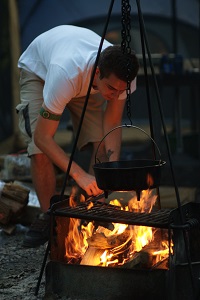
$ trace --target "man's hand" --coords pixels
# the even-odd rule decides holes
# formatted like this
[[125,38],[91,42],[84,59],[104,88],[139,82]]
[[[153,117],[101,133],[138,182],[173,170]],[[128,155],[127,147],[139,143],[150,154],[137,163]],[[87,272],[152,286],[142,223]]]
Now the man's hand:
[[76,178],[76,183],[83,189],[84,189],[89,196],[96,196],[104,192],[102,190],[98,188],[96,180],[94,176],[87,173],[84,174],[86,175]]

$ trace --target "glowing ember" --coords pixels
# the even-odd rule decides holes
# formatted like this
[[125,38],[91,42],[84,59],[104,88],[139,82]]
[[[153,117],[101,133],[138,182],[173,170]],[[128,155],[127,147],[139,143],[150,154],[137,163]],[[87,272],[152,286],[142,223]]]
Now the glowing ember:
[[[78,263],[91,265],[110,266],[119,266],[128,262],[134,258],[136,254],[142,250],[153,241],[156,230],[150,227],[113,223],[104,225],[93,222],[85,222],[81,220],[70,218],[69,231],[65,241],[67,263]],[[121,202],[116,199],[110,201],[110,205],[119,206],[121,210],[143,213],[150,213],[156,201],[157,196],[153,194],[152,190],[146,190],[141,192],[140,202],[138,201],[136,196],[129,200],[128,205],[122,206]],[[167,243],[160,248],[152,250],[151,256],[156,257],[156,262],[168,256],[169,251]],[[90,201],[86,209],[91,209],[94,204]],[[75,206],[73,199],[70,199],[70,205]]]

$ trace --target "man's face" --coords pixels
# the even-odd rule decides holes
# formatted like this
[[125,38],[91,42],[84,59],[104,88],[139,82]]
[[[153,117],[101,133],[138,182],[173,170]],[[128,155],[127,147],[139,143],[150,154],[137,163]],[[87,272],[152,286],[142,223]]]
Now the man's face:
[[119,79],[113,74],[112,74],[107,78],[100,79],[100,73],[98,68],[96,71],[95,80],[95,84],[100,93],[103,97],[105,99],[109,101],[116,100],[118,99],[121,94],[125,91],[127,87],[127,83]]

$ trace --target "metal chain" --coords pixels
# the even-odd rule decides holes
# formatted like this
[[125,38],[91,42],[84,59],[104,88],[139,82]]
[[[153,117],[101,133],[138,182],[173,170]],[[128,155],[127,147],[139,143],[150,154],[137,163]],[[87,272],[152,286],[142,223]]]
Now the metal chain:
[[131,7],[129,3],[129,0],[122,0],[121,8],[122,12],[122,16],[121,21],[122,25],[121,34],[122,39],[121,44],[122,51],[126,56],[127,54],[127,85],[126,94],[127,98],[126,100],[127,116],[132,126],[131,113],[131,103],[130,99],[131,91],[130,72],[130,67],[129,69],[130,63],[130,59],[129,55],[131,54],[131,49],[130,45],[131,41],[131,36],[130,32],[131,28],[131,16],[130,18]]

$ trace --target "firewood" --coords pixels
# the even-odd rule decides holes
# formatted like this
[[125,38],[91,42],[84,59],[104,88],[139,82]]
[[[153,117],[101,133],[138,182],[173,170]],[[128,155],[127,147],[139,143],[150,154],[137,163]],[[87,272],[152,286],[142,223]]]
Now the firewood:
[[92,247],[88,247],[88,249],[86,251],[80,264],[83,265],[87,265],[98,266],[100,263],[100,258],[102,254],[103,254],[105,250],[104,249],[100,249]]
[[138,253],[136,252],[125,264],[121,266],[122,268],[131,269],[140,263],[140,253]]
[[126,230],[126,231],[119,235],[112,235],[107,237],[102,233],[95,233],[92,237],[87,240],[89,246],[92,247],[100,249],[107,249],[116,247],[124,243],[128,239],[130,234],[129,230]]
[[153,255],[151,251],[147,251],[148,250],[144,251],[141,251],[140,254],[140,258],[141,266],[145,268],[151,268],[149,267],[153,266],[154,262],[154,259]]
[[159,251],[159,247],[154,244],[151,245],[151,242],[150,244],[144,247],[140,252],[140,258],[142,267],[147,268],[149,268],[153,266],[156,262],[156,256],[152,254],[156,251]]
[[16,229],[16,225],[14,224],[10,224],[6,225],[1,225],[1,227],[3,231],[4,232],[8,235],[12,235]]
[[4,225],[8,223],[9,223],[9,222],[11,218],[12,214],[11,208],[9,206],[2,202],[0,202],[0,224],[4,224]]
[[7,224],[12,221],[14,222],[21,214],[23,210],[28,203],[29,190],[17,184],[12,183],[9,183],[5,184],[2,190],[0,198],[0,224]]
[[89,247],[94,248],[101,249],[105,249],[103,250],[107,249],[112,248],[115,246],[111,244],[109,244],[109,242],[108,237],[107,239],[103,233],[97,233],[92,236],[92,237],[87,239],[87,240]]
[[24,205],[12,199],[7,198],[3,196],[0,199],[0,203],[3,204],[7,205],[10,209],[13,215],[14,214],[15,214],[24,207]]
[[21,186],[17,184],[13,183],[6,183],[4,186],[1,194],[5,197],[13,200],[23,204],[26,204],[28,201],[29,190],[28,189]]

